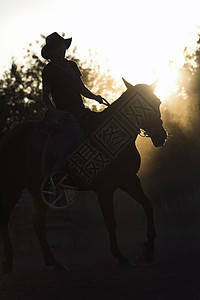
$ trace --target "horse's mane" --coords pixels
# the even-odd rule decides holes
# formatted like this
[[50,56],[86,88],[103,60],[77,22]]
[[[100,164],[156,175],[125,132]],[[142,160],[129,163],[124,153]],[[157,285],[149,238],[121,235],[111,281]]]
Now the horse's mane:
[[123,100],[126,100],[126,98],[129,94],[130,91],[133,92],[133,90],[140,92],[143,92],[148,95],[153,93],[154,92],[152,86],[147,84],[136,84],[135,86],[129,85],[131,86],[121,94],[121,96],[113,102],[112,102],[110,106],[109,106],[101,112],[102,116],[107,115],[107,112],[115,113],[119,108]]
[[100,113],[101,117],[99,118],[103,118],[107,117],[107,114],[112,114],[112,113],[114,114],[117,110],[118,112],[118,108],[121,102],[121,100],[125,98],[128,91],[127,89],[126,91],[125,91],[120,95],[118,99],[117,99],[113,102],[107,107],[102,111]]
[[[35,121],[27,121],[18,125],[14,128],[10,130],[3,134],[0,134],[0,158],[5,155],[9,153],[13,153],[17,150],[15,149],[21,148],[24,143],[24,139],[27,139],[30,135],[35,125]],[[114,101],[111,105],[106,108],[100,113],[99,114],[98,122],[99,124],[103,121],[109,116],[116,113],[119,109],[122,101],[126,98],[129,92],[129,87],[127,90],[123,92],[119,98]],[[145,84],[139,84],[135,86],[132,88],[147,89],[150,91],[149,86]]]

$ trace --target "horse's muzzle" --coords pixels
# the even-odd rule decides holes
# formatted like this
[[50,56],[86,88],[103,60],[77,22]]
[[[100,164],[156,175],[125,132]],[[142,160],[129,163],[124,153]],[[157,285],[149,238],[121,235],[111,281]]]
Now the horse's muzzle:
[[167,139],[167,132],[163,129],[159,134],[157,133],[151,136],[151,138],[152,142],[155,147],[160,147],[164,145]]

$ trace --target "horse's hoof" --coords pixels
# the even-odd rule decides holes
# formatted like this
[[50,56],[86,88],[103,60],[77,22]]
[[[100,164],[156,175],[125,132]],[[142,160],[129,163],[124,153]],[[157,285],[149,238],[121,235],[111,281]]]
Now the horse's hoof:
[[58,262],[56,262],[53,267],[53,271],[56,272],[70,271],[68,270],[70,269],[66,266]]
[[144,243],[143,248],[143,254],[145,261],[149,262],[154,261],[154,248],[150,247],[147,243]]
[[11,274],[13,269],[13,264],[10,262],[4,261],[2,264],[2,275],[4,275]]
[[119,262],[119,267],[126,268],[134,268],[136,266],[135,263],[132,262],[127,259],[128,260],[120,261]]

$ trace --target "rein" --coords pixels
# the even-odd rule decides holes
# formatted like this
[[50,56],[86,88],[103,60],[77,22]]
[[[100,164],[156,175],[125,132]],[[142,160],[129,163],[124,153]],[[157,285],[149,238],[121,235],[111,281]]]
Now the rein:
[[[138,128],[138,134],[142,137],[150,137],[150,134],[149,133],[142,129]],[[112,105],[104,98],[102,98],[104,103],[101,103],[107,106],[108,107]]]
[[150,137],[150,134],[145,131],[146,130],[140,129],[139,130],[139,135],[142,137]]

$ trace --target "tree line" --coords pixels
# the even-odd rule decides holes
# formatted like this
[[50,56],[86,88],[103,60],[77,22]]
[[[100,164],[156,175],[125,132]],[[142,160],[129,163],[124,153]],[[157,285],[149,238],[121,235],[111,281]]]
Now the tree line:
[[[180,67],[177,81],[178,89],[175,93],[172,93],[163,105],[162,118],[164,122],[164,126],[168,133],[168,138],[164,147],[155,151],[152,155],[147,167],[142,175],[152,199],[159,204],[164,197],[172,200],[180,198],[184,195],[193,194],[195,190],[199,190],[200,182],[200,109],[200,36],[199,34],[195,50],[191,51],[188,47],[184,49],[184,64]],[[188,203],[189,206],[189,198]]]
[[[200,161],[199,157],[200,141],[200,124],[199,120],[200,106],[200,34],[195,50],[191,53],[187,47],[184,51],[185,62],[179,71],[178,84],[179,90],[171,95],[165,103],[162,113],[162,118],[164,121],[164,126],[167,130],[169,134],[168,140],[166,144],[162,149],[158,149],[152,154],[142,175],[144,182],[153,198],[158,204],[163,195],[167,196],[183,193],[192,186],[199,185],[199,175]],[[46,61],[39,57],[29,44],[23,65],[18,65],[13,57],[10,69],[5,72],[0,82],[0,133],[4,133],[7,130],[26,120],[43,119],[45,108],[42,102],[42,88],[41,75]],[[90,59],[83,61],[77,57],[77,48],[73,48],[68,58],[77,62],[82,73],[85,84],[95,93],[100,94],[104,92],[103,97],[110,97],[111,94],[115,95],[117,90],[121,88],[116,82],[109,71],[101,72],[99,65],[95,63],[91,52]],[[92,110],[98,108],[91,102]]]
[[[12,58],[11,66],[3,75],[2,79],[0,79],[0,132],[1,134],[17,125],[17,124],[27,120],[41,119],[44,115],[45,108],[42,102],[42,71],[47,62],[37,54],[33,47],[35,45],[29,44],[28,48],[24,57],[24,64],[18,64],[15,58]],[[116,82],[112,77],[109,70],[102,72],[99,65],[94,60],[93,54],[90,52],[89,58],[86,60],[81,60],[77,54],[77,49],[76,47],[71,50],[67,58],[75,61],[78,65],[82,74],[83,81],[89,89],[92,89],[94,93],[101,94],[104,90],[104,97],[112,96],[119,87]],[[97,109],[95,102],[89,101],[89,104],[93,110]],[[40,36],[44,39],[44,35]],[[36,45],[40,42],[36,41]]]

